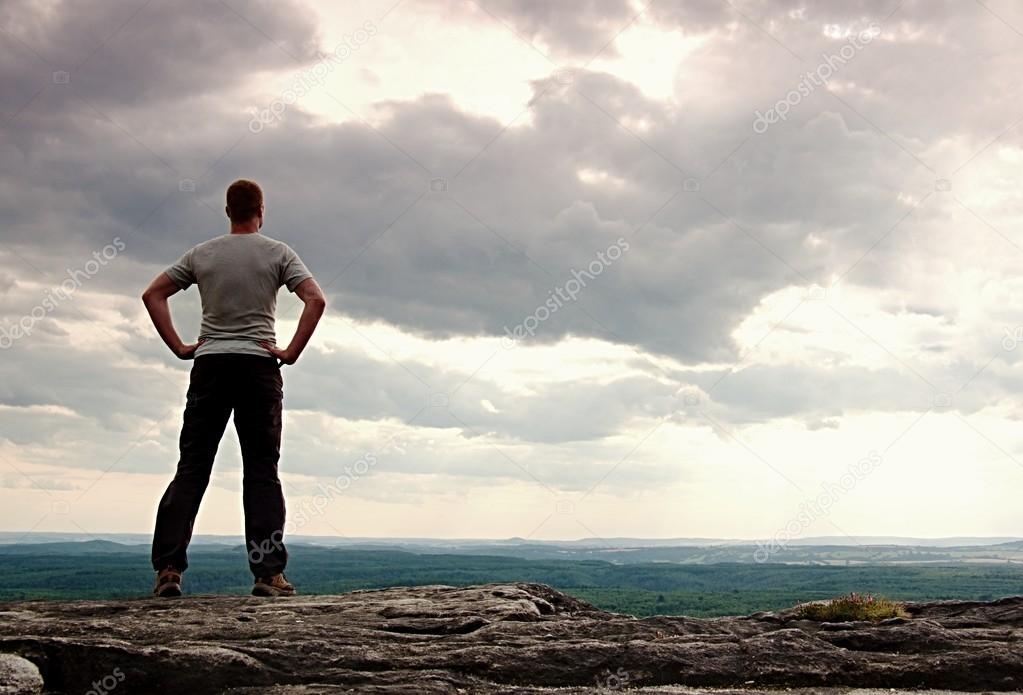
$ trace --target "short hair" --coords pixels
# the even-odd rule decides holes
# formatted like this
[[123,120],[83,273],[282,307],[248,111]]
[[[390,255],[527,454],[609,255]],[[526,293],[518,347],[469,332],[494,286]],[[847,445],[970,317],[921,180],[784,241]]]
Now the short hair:
[[227,189],[226,198],[227,213],[233,223],[246,223],[258,215],[263,204],[263,194],[259,185],[250,180],[240,179],[231,184]]

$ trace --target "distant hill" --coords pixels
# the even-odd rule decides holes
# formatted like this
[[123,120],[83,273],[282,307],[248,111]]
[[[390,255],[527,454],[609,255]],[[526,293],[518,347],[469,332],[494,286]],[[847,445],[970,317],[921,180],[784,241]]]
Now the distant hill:
[[16,543],[0,545],[0,555],[8,554],[17,555],[34,555],[38,554],[53,555],[84,555],[108,553],[114,553],[121,554],[144,548],[148,550],[148,546],[121,543],[105,540],[85,540],[81,541],[64,541],[29,543]]
[[[299,534],[288,537],[292,542],[331,547],[354,547],[448,549],[512,548],[581,549],[692,548],[703,548],[727,546],[755,547],[759,544],[770,544],[769,540],[690,537],[671,538],[593,537],[568,540],[541,540],[516,537],[505,539],[407,538],[315,536]],[[792,539],[785,544],[789,547],[802,546],[842,547],[847,546],[901,546],[923,548],[955,548],[1003,545],[1015,543],[1023,544],[1023,537],[959,537],[921,538],[894,536],[821,536]],[[130,545],[149,545],[152,538],[151,533],[111,533],[89,534],[66,532],[31,532],[25,533],[0,531],[0,545],[31,543],[75,542],[98,540]],[[231,546],[244,544],[240,536],[197,534],[191,542],[195,545],[212,545]]]

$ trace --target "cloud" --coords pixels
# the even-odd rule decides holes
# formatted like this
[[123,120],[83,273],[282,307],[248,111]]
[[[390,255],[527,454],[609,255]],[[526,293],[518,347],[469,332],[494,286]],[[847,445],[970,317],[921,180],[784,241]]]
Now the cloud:
[[[753,138],[751,115],[794,84],[787,64],[769,61],[762,68],[784,79],[745,80],[752,90],[735,90],[729,107],[656,102],[622,79],[582,70],[568,87],[553,78],[535,83],[531,125],[506,129],[496,120],[464,114],[450,97],[429,95],[412,102],[381,103],[380,138],[357,121],[313,123],[296,108],[282,126],[255,135],[241,131],[220,105],[208,105],[213,126],[194,132],[199,113],[182,123],[144,89],[131,109],[115,109],[114,120],[132,124],[143,104],[155,118],[131,137],[99,117],[62,133],[68,141],[56,159],[30,148],[6,200],[12,238],[31,252],[45,252],[44,243],[80,244],[83,249],[109,241],[111,230],[124,234],[132,260],[162,265],[221,223],[221,190],[239,173],[251,174],[268,188],[268,233],[277,234],[304,253],[339,305],[362,320],[380,319],[429,336],[501,335],[546,301],[549,292],[614,239],[637,235],[631,252],[536,336],[545,342],[585,334],[688,360],[728,360],[736,355],[730,333],[763,296],[792,284],[824,283],[850,266],[885,231],[910,212],[933,185],[933,173],[920,169],[888,138],[849,108],[820,91],[775,130]],[[881,5],[867,3],[855,12],[822,4],[802,15],[771,8],[769,18],[801,40],[840,45],[821,34],[824,18],[846,23]],[[885,282],[898,255],[879,245],[850,279],[862,283]],[[315,39],[303,12],[292,12],[278,31],[284,44],[304,46]],[[558,18],[531,4],[503,7],[529,26],[557,25]],[[891,41],[870,46],[852,62],[889,60],[898,51],[924,49]],[[779,48],[768,41],[727,66],[722,77],[739,76],[744,66]],[[181,175],[200,171],[216,163],[194,193],[177,190]],[[268,69],[260,64],[244,64],[231,47],[223,51],[223,71]],[[581,180],[581,170],[606,172],[624,185]],[[735,22],[706,7],[697,14],[700,22]],[[243,20],[219,18],[224,31],[252,31]],[[594,2],[587,11],[614,19],[617,8]],[[723,37],[719,49],[697,57],[697,65],[733,48]],[[33,30],[39,36],[52,36],[58,24],[54,18]],[[179,84],[153,67],[152,84]],[[148,28],[155,23],[145,8],[134,21]],[[686,178],[698,179],[700,191],[681,191]],[[429,181],[444,178],[445,192],[429,191]],[[656,21],[679,24],[684,19],[667,13]],[[32,213],[33,202],[48,212]]]
[[[174,362],[151,332],[137,300],[141,288],[187,247],[224,230],[223,190],[237,176],[256,178],[267,190],[267,233],[296,247],[330,294],[331,322],[286,380],[294,422],[286,442],[297,472],[316,476],[328,460],[347,460],[402,431],[410,443],[380,463],[384,476],[513,479],[577,491],[609,470],[661,421],[669,445],[688,445],[676,466],[671,448],[655,448],[615,474],[622,491],[688,480],[728,442],[700,413],[737,430],[774,423],[816,438],[847,436],[850,421],[926,412],[937,392],[954,397],[945,408],[968,417],[993,410],[1012,421],[1017,351],[998,346],[1021,325],[1017,310],[1020,134],[1016,9],[950,2],[885,2],[701,2],[641,5],[608,0],[573,5],[505,0],[480,3],[408,2],[394,10],[463,24],[467,33],[514,32],[552,57],[547,75],[524,71],[515,88],[529,91],[518,118],[495,117],[456,80],[425,93],[379,79],[372,105],[355,114],[345,106],[368,72],[416,81],[415,62],[428,59],[445,75],[445,51],[408,57],[385,19],[349,74],[340,69],[316,100],[293,103],[279,122],[254,134],[247,109],[316,60],[325,43],[323,12],[298,3],[200,3],[181,9],[155,3],[35,4],[19,0],[0,9],[0,119],[0,326],[21,320],[60,282],[118,237],[125,249],[70,300],[60,303],[0,359],[0,396],[6,449],[36,464],[138,472],[171,470],[187,365]],[[764,133],[753,122],[872,21],[882,32]],[[686,45],[667,65],[633,60],[619,31]],[[621,239],[629,249],[551,312],[548,302]],[[197,326],[198,298],[193,290],[174,298],[175,319],[189,338]],[[671,95],[652,95],[639,77],[653,69],[670,76]],[[498,342],[530,319],[537,330],[509,350]],[[281,294],[282,336],[298,314],[294,298]],[[69,70],[67,83],[54,81],[53,70]],[[383,482],[365,495],[387,496]],[[526,467],[511,466],[496,446]]]
[[[173,5],[135,0],[98,3],[55,2],[43,3],[26,0],[13,0],[0,9],[0,23],[7,39],[0,48],[0,78],[6,84],[0,107],[10,115],[40,88],[51,91],[74,90],[75,96],[104,108],[154,106],[179,99],[194,100],[211,92],[235,92],[250,75],[269,70],[289,69],[315,59],[319,45],[313,13],[298,3],[261,1],[244,3],[187,1]],[[66,86],[53,77],[56,70],[69,73]],[[83,102],[65,101],[66,109],[82,109]],[[275,50],[252,50],[270,41]]]
[[426,0],[417,4],[427,7],[440,5],[456,16],[479,22],[498,22],[508,25],[527,43],[537,42],[555,52],[556,56],[570,58],[580,56],[591,56],[603,48],[613,53],[612,39],[637,13],[626,0],[587,0],[571,4],[544,2],[540,0],[489,0],[485,2],[462,3],[445,0]]

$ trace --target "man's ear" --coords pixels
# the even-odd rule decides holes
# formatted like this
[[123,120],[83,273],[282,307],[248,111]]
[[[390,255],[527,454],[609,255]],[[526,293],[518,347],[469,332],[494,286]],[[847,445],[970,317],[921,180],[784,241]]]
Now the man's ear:
[[230,219],[230,208],[227,206],[225,206],[225,212]]

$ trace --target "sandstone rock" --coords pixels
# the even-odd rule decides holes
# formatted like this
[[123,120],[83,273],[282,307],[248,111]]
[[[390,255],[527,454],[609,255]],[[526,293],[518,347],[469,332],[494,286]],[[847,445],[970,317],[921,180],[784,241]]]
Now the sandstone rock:
[[43,679],[37,667],[30,661],[16,655],[0,653],[0,695],[35,695],[43,691]]
[[879,623],[820,624],[798,619],[792,611],[712,619],[661,616],[643,619],[604,612],[541,584],[492,585],[460,588],[433,586],[355,592],[340,596],[300,596],[282,599],[225,596],[68,602],[31,601],[0,604],[0,669],[35,665],[49,692],[85,693],[99,684],[111,693],[163,692],[301,695],[345,693],[587,693],[634,689],[644,693],[698,693],[714,687],[721,693],[757,693],[766,688],[809,688],[811,692],[848,693],[850,688],[946,689],[967,691],[1023,689],[1023,597],[990,602],[946,602],[909,605],[910,618]]

